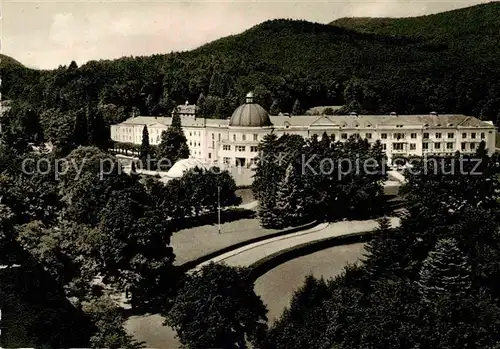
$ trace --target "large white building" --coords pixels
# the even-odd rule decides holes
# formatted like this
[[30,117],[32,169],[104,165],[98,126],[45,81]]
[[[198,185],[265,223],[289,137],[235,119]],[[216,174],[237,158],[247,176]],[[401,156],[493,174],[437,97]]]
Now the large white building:
[[[196,106],[183,106],[190,113],[182,113],[181,121],[190,150],[190,156],[205,163],[213,163],[248,166],[258,154],[257,145],[267,133],[274,132],[278,137],[284,133],[295,134],[308,138],[315,134],[320,136],[325,132],[336,140],[344,141],[353,136],[365,138],[370,142],[380,140],[389,160],[404,156],[421,156],[435,154],[450,154],[459,151],[463,153],[474,153],[482,140],[491,154],[495,149],[495,128],[492,122],[480,120],[474,117],[462,115],[438,115],[434,113],[427,115],[367,115],[329,116],[305,115],[299,116],[269,115],[259,104],[255,103],[251,91],[246,98],[246,103],[236,109],[229,120],[198,118],[191,112]],[[172,117],[137,116],[129,119],[119,124],[111,126],[111,137],[114,141],[141,144],[143,128],[147,126],[150,138],[150,144],[159,144],[162,132],[168,129]]]

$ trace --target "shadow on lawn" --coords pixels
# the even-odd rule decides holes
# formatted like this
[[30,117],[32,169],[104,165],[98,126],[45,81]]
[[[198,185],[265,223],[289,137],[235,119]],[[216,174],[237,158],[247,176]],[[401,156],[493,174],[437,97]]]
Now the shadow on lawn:
[[[213,212],[215,213],[211,213],[196,217],[186,218],[177,222],[177,225],[180,230],[192,228],[207,225],[216,225],[218,222],[218,217],[217,212]],[[256,217],[256,212],[252,210],[240,208],[231,208],[221,212],[221,224],[235,221],[243,219],[250,219]]]

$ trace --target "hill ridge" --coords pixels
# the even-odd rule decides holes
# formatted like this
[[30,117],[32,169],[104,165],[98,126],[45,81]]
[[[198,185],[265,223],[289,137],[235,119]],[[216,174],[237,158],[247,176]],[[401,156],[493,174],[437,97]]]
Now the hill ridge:
[[304,110],[319,105],[346,105],[345,111],[354,111],[361,113],[382,114],[394,111],[401,114],[425,114],[433,110],[439,113],[459,113],[494,120],[500,112],[500,47],[498,35],[500,31],[500,4],[493,3],[426,16],[387,20],[382,26],[379,20],[369,20],[363,25],[351,21],[344,26],[285,19],[269,20],[248,29],[243,32],[213,41],[190,51],[139,57],[125,57],[114,60],[91,61],[78,67],[63,67],[50,71],[3,69],[4,95],[9,98],[28,101],[36,107],[46,109],[74,109],[90,103],[96,108],[106,108],[105,121],[109,124],[123,121],[134,113],[145,115],[168,115],[173,105],[187,101],[196,102],[203,93],[201,116],[228,118],[249,90],[253,90],[259,103],[268,111],[274,103],[274,111],[289,112],[297,99]]

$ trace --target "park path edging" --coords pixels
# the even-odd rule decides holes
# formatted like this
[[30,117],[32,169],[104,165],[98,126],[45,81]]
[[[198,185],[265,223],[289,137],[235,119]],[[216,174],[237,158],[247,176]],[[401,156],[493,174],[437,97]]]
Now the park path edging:
[[[266,273],[280,265],[293,259],[307,255],[333,247],[340,246],[349,245],[362,242],[366,242],[372,239],[375,233],[375,229],[370,231],[358,232],[350,233],[343,235],[334,236],[312,241],[278,251],[254,263],[249,266],[250,272],[250,278],[254,281]],[[399,225],[392,228],[396,229]]]
[[217,263],[223,262],[225,260],[234,256],[273,242],[292,238],[295,237],[313,233],[324,229],[328,227],[329,223],[321,223],[310,228],[296,232],[292,232],[288,231],[286,235],[281,234],[280,236],[275,237],[271,237],[267,236],[266,239],[256,242],[252,243],[248,243],[240,248],[234,249],[226,253],[220,254],[217,256],[204,262],[199,264],[191,270],[197,270],[208,264],[212,262]]
[[179,268],[187,272],[188,271],[195,268],[199,265],[210,260],[227,253],[255,243],[259,242],[273,238],[285,236],[294,233],[312,228],[318,225],[318,221],[312,221],[314,222],[307,223],[300,226],[288,228],[277,232],[253,238],[236,243],[220,249],[179,265]]

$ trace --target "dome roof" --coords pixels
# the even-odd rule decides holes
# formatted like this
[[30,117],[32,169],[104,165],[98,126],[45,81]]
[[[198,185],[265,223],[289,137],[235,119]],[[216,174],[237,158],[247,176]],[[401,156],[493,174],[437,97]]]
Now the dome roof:
[[268,114],[266,110],[258,104],[253,101],[254,96],[252,92],[249,92],[246,96],[246,103],[238,107],[233,113],[230,120],[229,126],[243,127],[264,127],[272,125]]

